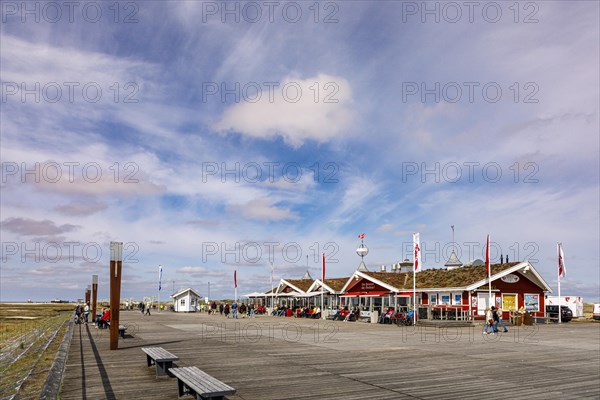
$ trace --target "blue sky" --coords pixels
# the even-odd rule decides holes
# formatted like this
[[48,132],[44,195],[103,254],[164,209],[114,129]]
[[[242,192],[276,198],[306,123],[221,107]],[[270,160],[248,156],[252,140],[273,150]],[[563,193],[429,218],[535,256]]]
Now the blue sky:
[[267,290],[270,282],[270,254],[274,253],[275,277],[300,278],[308,267],[315,278],[319,273],[318,253],[326,252],[328,277],[348,277],[359,264],[357,235],[364,232],[370,252],[365,261],[372,270],[406,259],[413,232],[421,232],[424,268],[441,268],[452,249],[452,226],[462,262],[482,258],[486,234],[491,234],[494,258],[507,253],[511,260],[529,259],[554,289],[556,285],[556,241],[563,242],[567,268],[561,292],[594,301],[599,300],[599,47],[598,2],[569,1],[505,3],[481,2],[471,10],[461,3],[427,2],[428,14],[421,2],[277,2],[273,9],[261,2],[143,2],[112,3],[81,2],[73,10],[43,2],[4,2],[2,6],[1,49],[2,268],[0,301],[81,297],[93,274],[100,275],[100,297],[107,297],[108,251],[110,240],[126,242],[122,296],[137,298],[156,294],[158,264],[164,265],[163,299],[174,289],[191,286],[216,298],[233,297],[233,271],[237,269],[239,294]]

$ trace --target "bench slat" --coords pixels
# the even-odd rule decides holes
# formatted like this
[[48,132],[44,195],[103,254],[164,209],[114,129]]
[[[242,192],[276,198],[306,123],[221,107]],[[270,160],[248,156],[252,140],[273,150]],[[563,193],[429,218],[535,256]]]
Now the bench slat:
[[180,358],[164,349],[160,347],[145,347],[141,350],[153,359],[160,362],[167,361],[176,361]]
[[205,397],[230,395],[236,393],[236,389],[220,381],[216,378],[195,367],[183,367],[179,368],[174,368],[170,369],[172,374],[201,396]]

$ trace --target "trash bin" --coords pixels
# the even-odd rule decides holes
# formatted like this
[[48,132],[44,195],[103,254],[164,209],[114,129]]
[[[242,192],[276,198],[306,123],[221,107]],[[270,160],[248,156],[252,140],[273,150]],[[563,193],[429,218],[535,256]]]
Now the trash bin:
[[520,315],[514,315],[513,318],[513,325],[517,326],[521,326],[522,324],[522,316]]
[[523,325],[530,326],[534,325],[533,324],[533,320],[532,315],[528,312],[526,312],[523,316]]

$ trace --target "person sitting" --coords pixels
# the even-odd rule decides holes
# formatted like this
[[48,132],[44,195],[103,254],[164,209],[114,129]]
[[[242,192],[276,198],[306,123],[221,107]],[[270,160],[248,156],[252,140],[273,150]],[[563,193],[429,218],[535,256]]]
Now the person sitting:
[[355,306],[352,311],[347,315],[344,321],[356,321],[359,314],[359,312],[357,308]]
[[394,308],[390,307],[388,310],[388,311],[384,316],[384,322],[382,323],[386,323],[391,324],[392,322],[392,318],[395,312]]
[[340,313],[341,309],[339,308],[337,308],[331,316],[332,321],[333,320],[336,320],[338,317]]
[[313,314],[312,312],[311,318],[316,319],[320,318],[321,316],[321,312],[320,307],[316,306],[315,307],[313,310]]
[[97,318],[96,325],[97,327],[101,329],[106,328],[109,326],[110,318],[110,309],[103,309],[103,311],[102,316]]

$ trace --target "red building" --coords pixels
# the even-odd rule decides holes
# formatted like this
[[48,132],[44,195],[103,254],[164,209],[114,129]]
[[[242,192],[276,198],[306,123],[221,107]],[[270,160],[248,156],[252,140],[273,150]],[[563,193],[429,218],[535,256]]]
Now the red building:
[[[540,317],[544,315],[544,294],[552,291],[547,283],[529,262],[514,262],[491,265],[491,285],[492,303],[490,305],[488,279],[485,265],[469,266],[447,269],[431,269],[418,272],[416,276],[416,303],[419,309],[419,318],[451,317],[456,318],[483,319],[486,307],[493,305],[504,310],[504,318],[508,318],[509,312],[522,309]],[[412,307],[413,299],[413,272],[373,272],[356,270],[342,289],[344,304],[378,312],[389,307],[402,308]]]

